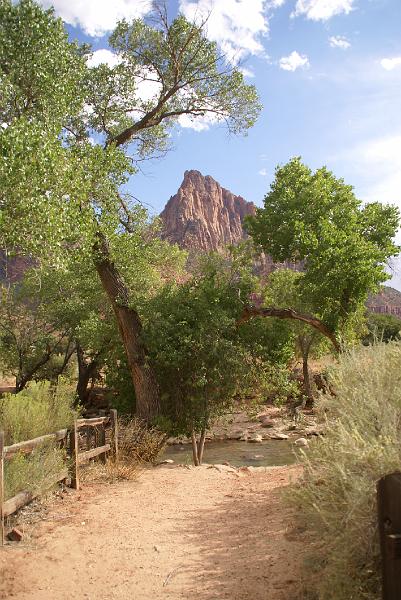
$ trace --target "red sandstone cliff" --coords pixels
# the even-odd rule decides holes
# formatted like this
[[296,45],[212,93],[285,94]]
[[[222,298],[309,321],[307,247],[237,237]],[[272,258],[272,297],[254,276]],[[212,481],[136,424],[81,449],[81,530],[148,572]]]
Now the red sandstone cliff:
[[245,216],[251,214],[255,214],[255,205],[223,188],[210,176],[203,176],[198,170],[185,171],[183,181],[177,193],[171,197],[160,216],[163,224],[162,237],[173,243],[177,243],[180,247],[193,250],[216,250],[230,244],[236,244],[245,236],[242,224]]

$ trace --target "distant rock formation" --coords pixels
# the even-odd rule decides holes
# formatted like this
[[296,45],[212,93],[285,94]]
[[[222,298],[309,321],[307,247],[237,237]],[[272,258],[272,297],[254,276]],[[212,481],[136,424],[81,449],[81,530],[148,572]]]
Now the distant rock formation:
[[197,250],[206,251],[217,250],[231,244],[238,244],[245,236],[243,228],[243,223],[245,216],[255,214],[256,209],[255,205],[221,187],[219,183],[210,176],[203,176],[199,171],[191,170],[185,172],[183,181],[177,193],[170,198],[160,216],[163,224],[162,237],[172,243],[177,243],[180,247],[190,250]]
[[370,296],[367,303],[367,308],[372,312],[380,314],[390,314],[401,318],[401,292],[389,286],[383,286],[382,290],[378,294]]

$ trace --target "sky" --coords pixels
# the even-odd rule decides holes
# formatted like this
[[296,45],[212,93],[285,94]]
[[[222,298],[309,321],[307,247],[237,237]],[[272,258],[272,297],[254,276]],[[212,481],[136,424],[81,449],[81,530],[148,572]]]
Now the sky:
[[[158,214],[180,185],[185,170],[196,169],[215,178],[222,186],[260,206],[273,178],[275,167],[298,155],[313,169],[325,165],[355,188],[356,195],[363,201],[379,201],[401,205],[401,0],[167,0],[170,16],[180,11],[190,19],[203,14],[209,14],[207,33],[232,60],[240,60],[247,82],[255,85],[264,108],[258,121],[246,137],[229,135],[222,126],[209,123],[205,119],[195,122],[182,121],[172,135],[173,149],[165,158],[141,164],[141,171],[129,182],[132,193],[149,206],[152,213]],[[65,22],[71,37],[91,43],[94,51],[93,63],[114,60],[108,49],[107,39],[118,20],[145,16],[152,6],[149,0],[40,0],[44,6],[52,6]],[[391,284],[401,290],[401,261],[397,261]]]

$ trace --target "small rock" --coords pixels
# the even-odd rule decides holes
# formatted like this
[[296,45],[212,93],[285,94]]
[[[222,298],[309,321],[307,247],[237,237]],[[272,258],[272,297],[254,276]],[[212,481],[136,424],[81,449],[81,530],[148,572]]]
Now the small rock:
[[23,539],[23,534],[19,529],[15,528],[14,528],[8,533],[7,537],[10,541],[19,542]]
[[294,445],[302,447],[307,447],[309,444],[308,440],[306,438],[302,437],[294,441]]
[[174,460],[172,459],[166,459],[164,460],[159,463],[160,465],[165,464],[173,464],[174,462]]
[[261,435],[257,434],[249,438],[248,441],[252,443],[259,443],[263,441],[263,439]]
[[281,440],[285,440],[289,439],[289,436],[286,434],[278,432],[272,432],[272,433],[270,436],[271,439]]
[[271,419],[267,418],[261,421],[261,426],[264,428],[270,428],[275,426],[275,422]]

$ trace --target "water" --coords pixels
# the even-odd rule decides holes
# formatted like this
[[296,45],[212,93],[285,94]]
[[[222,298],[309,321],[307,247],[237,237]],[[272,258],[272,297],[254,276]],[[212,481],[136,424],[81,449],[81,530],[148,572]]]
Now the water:
[[[251,443],[232,440],[226,441],[214,441],[206,442],[205,446],[203,462],[213,464],[220,464],[227,462],[234,466],[252,465],[255,466],[280,466],[294,463],[296,459],[293,444],[286,440],[268,440],[258,443]],[[192,448],[190,444],[176,444],[167,447],[162,459],[171,459],[180,464],[192,464]]]

